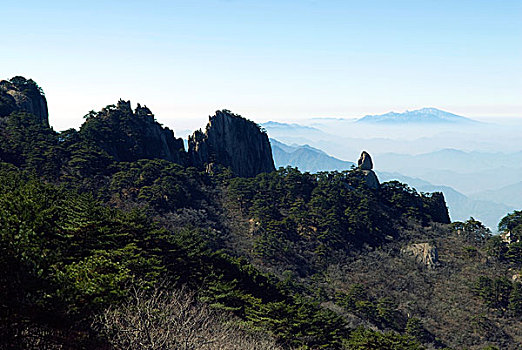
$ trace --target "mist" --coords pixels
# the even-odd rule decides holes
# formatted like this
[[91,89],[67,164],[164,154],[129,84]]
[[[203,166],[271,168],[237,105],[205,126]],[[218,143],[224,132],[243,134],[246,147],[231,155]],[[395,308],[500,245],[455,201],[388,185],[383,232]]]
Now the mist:
[[[457,122],[428,122],[366,123],[357,118],[312,118],[285,122],[280,120],[263,124],[271,138],[289,145],[297,146],[308,145],[323,151],[339,160],[355,162],[362,150],[369,152],[374,160],[375,170],[381,173],[382,181],[396,179],[407,183],[421,191],[442,190],[445,194],[453,220],[464,220],[472,216],[482,221],[494,231],[500,218],[514,209],[522,209],[522,118],[506,118],[491,116]],[[286,164],[296,166],[300,164]]]

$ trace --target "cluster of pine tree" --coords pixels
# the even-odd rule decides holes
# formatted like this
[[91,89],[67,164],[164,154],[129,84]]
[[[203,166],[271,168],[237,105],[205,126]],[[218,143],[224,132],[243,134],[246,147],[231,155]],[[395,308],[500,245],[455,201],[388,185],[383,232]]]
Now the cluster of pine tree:
[[[282,349],[421,349],[425,346],[443,348],[446,342],[399,306],[399,301],[364,284],[333,278],[332,267],[348,266],[362,255],[388,251],[395,257],[400,247],[422,234],[425,227],[446,227],[436,221],[430,197],[397,182],[383,183],[379,189],[369,189],[355,171],[308,174],[289,168],[251,178],[235,178],[229,170],[215,168],[213,174],[140,153],[141,142],[134,142],[127,158],[118,148],[119,160],[106,149],[123,137],[127,143],[140,128],[108,130],[99,114],[90,113],[81,129],[57,133],[29,114],[14,112],[0,120],[0,337],[6,348],[70,348],[203,349]],[[483,276],[469,290],[488,307],[515,319],[522,317],[520,283]],[[480,253],[484,252],[501,265],[521,269],[521,243],[508,244],[488,236],[467,244]],[[520,213],[514,213],[501,223],[508,229],[522,233]],[[126,116],[109,107],[103,112],[113,123]],[[200,343],[190,343],[188,334],[197,332]],[[179,331],[165,334],[170,327]],[[186,319],[186,323],[168,323]]]

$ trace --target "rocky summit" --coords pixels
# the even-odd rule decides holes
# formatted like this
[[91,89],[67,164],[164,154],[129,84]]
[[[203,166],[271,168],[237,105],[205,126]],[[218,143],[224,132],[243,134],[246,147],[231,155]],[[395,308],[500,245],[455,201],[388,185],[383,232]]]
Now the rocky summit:
[[211,116],[204,132],[199,130],[189,137],[188,145],[189,158],[193,165],[199,167],[206,167],[209,171],[216,164],[230,168],[235,175],[242,177],[252,177],[264,172],[271,172],[275,170],[270,143],[267,134],[261,130],[257,124],[227,110],[216,111],[215,116]]
[[358,161],[358,167],[362,170],[372,170],[373,168],[373,163],[370,155],[365,151],[363,151]]
[[[78,132],[78,138],[95,148],[99,148],[116,161],[130,162],[142,159],[162,159],[182,165],[195,167],[212,171],[218,167],[230,168],[235,175],[242,177],[252,177],[264,172],[271,172],[275,170],[270,143],[267,134],[255,123],[227,110],[218,111],[211,117],[205,131],[197,130],[189,139],[189,150],[185,151],[183,140],[174,136],[174,132],[158,123],[150,109],[139,104],[133,111],[130,101],[120,100],[114,105],[109,105],[98,112],[92,111],[85,116],[86,120]],[[17,112],[24,112],[33,115],[44,127],[49,127],[47,103],[43,91],[33,80],[20,77],[15,77],[9,80],[0,80],[0,117],[5,117]]]
[[111,105],[104,108],[99,112],[92,112],[86,116],[86,121],[80,129],[80,134],[84,139],[93,141],[117,161],[134,161],[140,159],[163,159],[184,165],[186,156],[182,139],[174,137],[174,133],[171,129],[163,127],[157,122],[149,108],[138,104],[133,112],[130,102],[121,100],[115,105]]
[[4,117],[14,112],[24,112],[33,114],[44,126],[49,126],[48,117],[48,111],[47,102],[43,92],[37,84],[31,79],[28,80],[22,77],[18,76],[8,80],[4,80],[0,81],[0,117]]
[[373,169],[373,163],[370,155],[364,150],[358,160],[358,168],[364,179],[369,187],[373,189],[378,189],[380,184],[378,179],[375,173],[372,169]]

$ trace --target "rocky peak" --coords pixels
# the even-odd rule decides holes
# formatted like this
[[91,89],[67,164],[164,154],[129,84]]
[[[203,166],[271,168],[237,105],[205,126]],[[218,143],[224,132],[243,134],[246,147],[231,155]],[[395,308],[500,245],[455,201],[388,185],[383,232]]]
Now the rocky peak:
[[86,121],[80,129],[80,135],[85,139],[94,143],[103,149],[117,161],[134,161],[138,159],[152,159],[156,158],[168,160],[180,164],[186,164],[186,155],[182,139],[174,137],[173,131],[156,122],[150,109],[139,104],[133,112],[130,101],[119,100],[116,105],[110,105],[97,112],[89,114]]
[[135,114],[138,116],[143,117],[147,117],[153,120],[154,118],[154,116],[151,111],[148,107],[144,106],[143,107],[138,103],[136,108],[135,110]]
[[121,99],[120,98],[117,104],[117,109],[118,109],[124,113],[131,114],[132,114],[132,110],[130,101],[126,101]]
[[362,151],[360,158],[358,160],[358,167],[362,170],[372,170],[373,168],[373,163],[370,155],[366,151]]
[[0,81],[0,117],[4,117],[14,112],[25,112],[30,113],[37,117],[40,122],[45,126],[49,127],[47,102],[44,94],[41,88],[31,79],[28,80],[20,76],[16,76],[9,80],[4,80]]
[[257,124],[227,110],[216,111],[214,116],[209,117],[209,121],[204,132],[199,130],[189,137],[188,146],[189,157],[193,165],[210,169],[215,163],[229,168],[237,175],[243,177],[252,177],[263,172],[270,172],[275,170],[270,143],[268,137]]
[[358,160],[358,167],[357,169],[363,178],[366,182],[367,186],[373,189],[378,189],[380,185],[379,181],[375,173],[372,169],[373,169],[373,163],[370,155],[364,150]]

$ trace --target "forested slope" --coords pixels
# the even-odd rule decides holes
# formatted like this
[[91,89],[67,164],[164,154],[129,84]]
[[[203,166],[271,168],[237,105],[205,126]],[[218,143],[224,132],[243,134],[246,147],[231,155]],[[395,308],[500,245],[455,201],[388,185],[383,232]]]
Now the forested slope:
[[[382,183],[378,188],[369,188],[359,170],[311,174],[288,168],[243,179],[213,159],[213,167],[194,166],[177,140],[153,143],[147,137],[170,137],[143,108],[132,113],[124,104],[89,113],[82,128],[57,133],[31,113],[2,108],[10,113],[0,117],[0,267],[0,337],[5,348],[172,349],[420,349],[424,348],[483,349],[490,345],[505,349],[516,349],[521,342],[522,290],[516,278],[522,266],[519,234],[522,230],[522,214],[515,212],[504,220],[502,228],[513,233],[512,244],[493,236],[477,221],[448,224],[438,195],[421,194],[399,182]],[[408,253],[415,243],[427,248],[431,264],[426,264],[426,256]],[[142,136],[144,122],[152,132]]]

